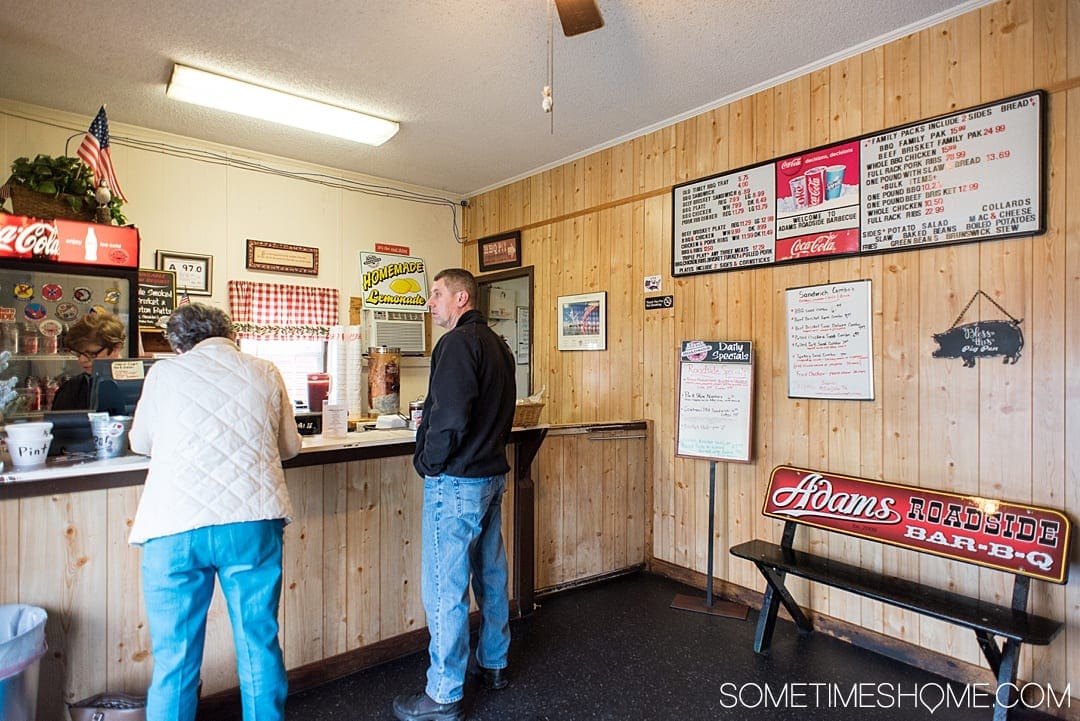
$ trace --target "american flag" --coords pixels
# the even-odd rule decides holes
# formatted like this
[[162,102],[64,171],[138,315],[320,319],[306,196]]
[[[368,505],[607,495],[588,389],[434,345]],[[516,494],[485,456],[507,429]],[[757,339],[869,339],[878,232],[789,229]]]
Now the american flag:
[[182,295],[178,301],[177,305],[178,307],[184,305],[189,304],[191,301],[187,290],[185,286]]
[[107,118],[104,105],[97,114],[77,151],[77,155],[91,168],[96,183],[107,182],[113,196],[118,197],[123,203],[127,201],[117,180],[111,158],[110,147],[110,137]]

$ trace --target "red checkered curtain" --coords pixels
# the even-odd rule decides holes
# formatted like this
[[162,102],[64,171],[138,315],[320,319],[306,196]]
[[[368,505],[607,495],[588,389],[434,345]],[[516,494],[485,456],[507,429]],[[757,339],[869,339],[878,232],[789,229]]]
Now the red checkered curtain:
[[293,285],[230,280],[228,286],[230,308],[237,337],[264,340],[327,340],[330,326],[339,325],[338,311],[339,291],[335,289]]

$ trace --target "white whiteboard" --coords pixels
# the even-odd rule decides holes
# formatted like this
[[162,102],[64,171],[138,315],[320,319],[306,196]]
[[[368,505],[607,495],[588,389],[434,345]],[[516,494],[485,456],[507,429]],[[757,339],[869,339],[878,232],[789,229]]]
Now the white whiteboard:
[[751,434],[753,381],[752,344],[748,341],[683,341],[680,351],[676,449],[676,456],[729,461],[749,462],[751,456]]
[[788,359],[788,396],[795,398],[873,400],[873,364],[871,330],[871,288],[869,279],[850,282],[786,289]]

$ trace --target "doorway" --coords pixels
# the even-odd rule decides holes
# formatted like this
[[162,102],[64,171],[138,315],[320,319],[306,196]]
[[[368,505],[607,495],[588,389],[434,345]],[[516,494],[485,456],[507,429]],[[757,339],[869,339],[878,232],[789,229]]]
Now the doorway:
[[479,308],[487,319],[489,325],[507,344],[515,358],[517,397],[522,398],[532,394],[531,370],[532,360],[532,324],[531,320],[533,300],[533,266],[528,266],[478,276]]

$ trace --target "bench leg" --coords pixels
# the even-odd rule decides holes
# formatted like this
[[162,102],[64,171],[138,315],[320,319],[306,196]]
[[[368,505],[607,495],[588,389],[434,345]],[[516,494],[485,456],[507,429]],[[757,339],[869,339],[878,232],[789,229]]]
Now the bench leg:
[[799,607],[785,587],[785,572],[762,565],[757,566],[767,582],[767,586],[757,626],[755,640],[755,652],[763,653],[769,650],[779,607],[781,602],[795,621],[801,633],[810,633],[813,629],[812,624]]
[[976,630],[975,632],[980,647],[995,677],[999,675],[1002,658],[1001,651],[996,641],[989,632],[982,630]]
[[[1006,639],[1001,654],[1001,662],[997,674],[997,681],[998,685],[995,691],[995,699],[993,721],[1007,721],[1011,707],[1015,705],[1016,699],[1015,687],[1018,671],[1019,651],[1022,643],[1013,639]],[[1003,692],[1005,697],[1000,697]]]

